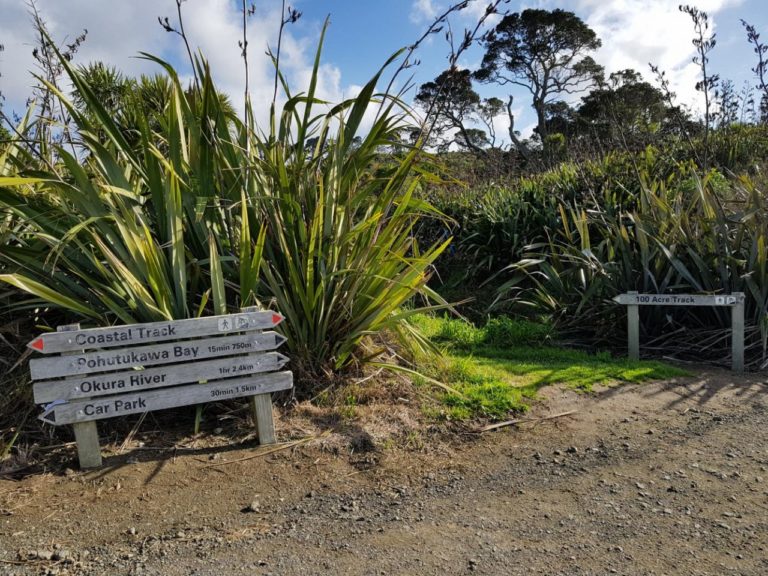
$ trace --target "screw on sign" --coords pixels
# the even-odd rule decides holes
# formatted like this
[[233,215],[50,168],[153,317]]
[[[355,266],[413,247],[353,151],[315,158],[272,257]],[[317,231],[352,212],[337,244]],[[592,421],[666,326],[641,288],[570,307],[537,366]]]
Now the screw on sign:
[[292,372],[282,370],[289,358],[273,351],[287,339],[283,336],[267,329],[280,325],[284,318],[278,313],[248,308],[237,314],[82,330],[77,325],[59,329],[56,333],[44,334],[29,343],[29,348],[50,356],[30,360],[30,372],[33,377],[35,402],[45,406],[40,420],[55,425],[69,424],[74,425],[81,467],[98,467],[102,463],[95,420],[232,398],[249,398],[260,444],[275,443],[271,393],[293,388]]

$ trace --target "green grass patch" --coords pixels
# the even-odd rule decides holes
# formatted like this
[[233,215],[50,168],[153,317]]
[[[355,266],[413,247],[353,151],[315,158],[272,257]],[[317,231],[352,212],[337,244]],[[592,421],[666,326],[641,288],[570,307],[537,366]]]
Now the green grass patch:
[[428,339],[442,347],[444,354],[429,365],[429,376],[451,386],[457,393],[444,393],[441,398],[445,409],[432,414],[455,420],[463,420],[478,416],[504,418],[512,411],[524,411],[541,386],[561,384],[583,391],[590,391],[596,385],[611,385],[616,383],[663,379],[686,375],[686,371],[660,362],[650,361],[634,361],[613,357],[607,352],[592,354],[581,351],[556,347],[551,344],[555,334],[550,327],[529,321],[500,317],[489,320],[485,326],[477,327],[465,321],[451,318],[420,315],[414,321]]

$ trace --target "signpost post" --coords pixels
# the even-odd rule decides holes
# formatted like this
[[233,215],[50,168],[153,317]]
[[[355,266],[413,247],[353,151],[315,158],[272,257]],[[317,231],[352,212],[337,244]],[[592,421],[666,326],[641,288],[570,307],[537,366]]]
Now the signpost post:
[[744,369],[744,309],[745,295],[739,292],[727,295],[657,294],[641,294],[637,292],[630,292],[614,297],[614,302],[627,306],[628,320],[628,358],[635,360],[639,359],[639,306],[704,306],[727,307],[731,308],[732,328],[732,371],[741,373]]
[[[98,429],[95,421],[85,421],[73,423],[73,430],[78,451],[79,461],[81,468],[91,468],[100,467],[102,463],[99,441]],[[62,333],[78,331],[80,327],[79,323],[58,327],[57,332]],[[61,354],[64,356],[75,354],[75,352]]]
[[[260,444],[272,444],[276,442],[274,427],[271,398],[270,394],[256,394],[250,397],[249,401],[252,417],[257,430],[257,437]],[[256,311],[256,308],[248,308],[243,311]],[[250,357],[252,358],[257,355],[253,354]]]
[[124,326],[81,330],[79,325],[61,326],[56,333],[43,334],[27,345],[34,350],[55,356],[30,360],[36,403],[45,405],[40,420],[55,425],[71,424],[74,429],[81,468],[92,468],[102,465],[96,420],[230,398],[250,397],[260,444],[275,443],[271,392],[293,388],[292,372],[280,371],[289,358],[272,351],[286,341],[283,336],[265,329],[274,327],[284,319],[279,314],[248,308],[238,314]]

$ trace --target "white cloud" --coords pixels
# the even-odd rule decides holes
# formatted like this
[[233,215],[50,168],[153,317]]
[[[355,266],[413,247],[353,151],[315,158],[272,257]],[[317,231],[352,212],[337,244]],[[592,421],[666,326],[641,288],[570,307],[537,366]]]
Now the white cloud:
[[[685,103],[698,103],[702,96],[694,89],[699,73],[698,67],[690,61],[695,49],[692,44],[693,26],[690,17],[679,10],[678,3],[667,0],[578,0],[575,12],[583,17],[603,41],[603,46],[598,52],[596,59],[610,72],[633,67],[647,79],[651,79],[650,62],[666,71],[673,91],[678,95],[678,101]],[[711,15],[710,21],[713,31],[716,24],[716,14],[723,9],[741,4],[741,0],[697,0],[694,5]]]
[[[38,7],[53,37],[58,41],[71,41],[87,28],[88,35],[77,56],[76,62],[103,60],[111,63],[128,73],[136,73],[150,69],[152,65],[142,60],[134,58],[139,50],[161,53],[169,42],[157,23],[157,4],[150,0],[133,0],[129,2],[94,2],[87,0],[68,0],[64,2],[48,0],[39,0]],[[26,4],[17,0],[0,0],[0,11],[3,15],[0,25],[0,41],[6,46],[0,64],[0,86],[9,104],[15,107],[22,106],[29,95],[33,81],[29,72],[36,69],[32,53],[35,42],[34,32]]]
[[[492,0],[470,0],[470,1],[467,7],[462,13],[467,21],[468,20],[470,24],[475,24],[486,14],[486,10]],[[489,15],[485,23],[485,27],[494,27],[499,21],[501,17],[498,13]],[[499,8],[499,10],[503,11],[505,7],[503,3]]]
[[[174,26],[176,20],[175,3],[165,2],[159,6],[155,0],[106,1],[80,0],[38,0],[38,6],[55,41],[71,40],[86,28],[89,34],[76,57],[77,64],[97,60],[112,64],[128,74],[160,72],[157,65],[136,57],[141,50],[178,63],[183,78],[189,78],[188,56],[180,37],[162,30],[157,21],[158,16],[168,16]],[[210,63],[218,89],[229,94],[237,110],[243,107],[245,73],[238,40],[242,39],[241,12],[232,0],[206,0],[183,3],[184,26],[194,52],[199,48]],[[34,33],[25,3],[18,0],[0,0],[0,41],[6,48],[0,55],[0,88],[6,97],[8,108],[21,111],[34,83],[30,73],[36,66],[31,54],[35,44]],[[258,123],[266,122],[273,91],[274,67],[265,53],[269,46],[276,47],[282,3],[273,1],[258,3],[256,14],[248,20],[250,92]],[[302,27],[309,35],[299,39],[289,25],[283,35],[281,67],[294,93],[307,90],[320,28],[310,26]],[[328,63],[320,67],[317,97],[334,103],[347,93],[354,93],[355,87],[343,88],[342,71]]]
[[[444,0],[412,0],[410,19],[413,23],[418,24],[431,23],[440,15],[444,13],[449,7],[456,3],[455,0],[450,1]],[[473,27],[485,15],[488,5],[492,3],[492,0],[470,0],[465,8],[454,14],[462,23],[468,27]],[[485,28],[495,26],[502,17],[498,14],[492,14],[487,19],[485,23]],[[498,9],[504,10],[503,3]]]
[[438,15],[437,9],[432,0],[413,0],[410,16],[411,21],[418,24],[433,21]]

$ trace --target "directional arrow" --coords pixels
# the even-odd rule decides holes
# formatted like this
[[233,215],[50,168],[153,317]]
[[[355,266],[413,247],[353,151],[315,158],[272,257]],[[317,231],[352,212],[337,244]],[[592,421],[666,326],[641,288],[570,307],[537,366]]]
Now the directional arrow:
[[118,372],[108,372],[68,378],[61,380],[47,380],[35,382],[33,387],[35,404],[48,404],[55,401],[71,401],[84,398],[92,398],[129,392],[137,392],[189,383],[205,382],[280,370],[290,359],[278,352],[269,352],[197,361],[193,362],[146,368],[142,370],[131,369]]
[[140,324],[48,333],[39,336],[27,344],[30,349],[46,354],[94,349],[102,349],[208,336],[237,332],[246,332],[273,328],[285,319],[282,315],[273,311],[249,311],[236,314]]
[[56,425],[56,420],[55,407],[62,405],[67,403],[63,400],[55,400],[44,407],[43,413],[38,416],[38,419],[49,424]]
[[290,360],[290,358],[279,353],[276,353],[276,354],[278,358],[278,369],[279,369],[286,365]]
[[140,392],[77,400],[49,406],[50,413],[44,412],[39,418],[48,423],[59,425],[96,420],[169,408],[262,394],[291,389],[293,385],[292,372],[282,371],[241,378],[228,379],[202,384],[185,385]]
[[255,352],[261,352],[276,349],[287,339],[283,336],[272,331],[239,335],[232,335],[170,343],[125,348],[121,350],[106,350],[56,357],[49,357],[34,359],[29,362],[31,378],[37,380],[77,375],[108,372],[160,365],[196,362],[208,358],[232,357]]

